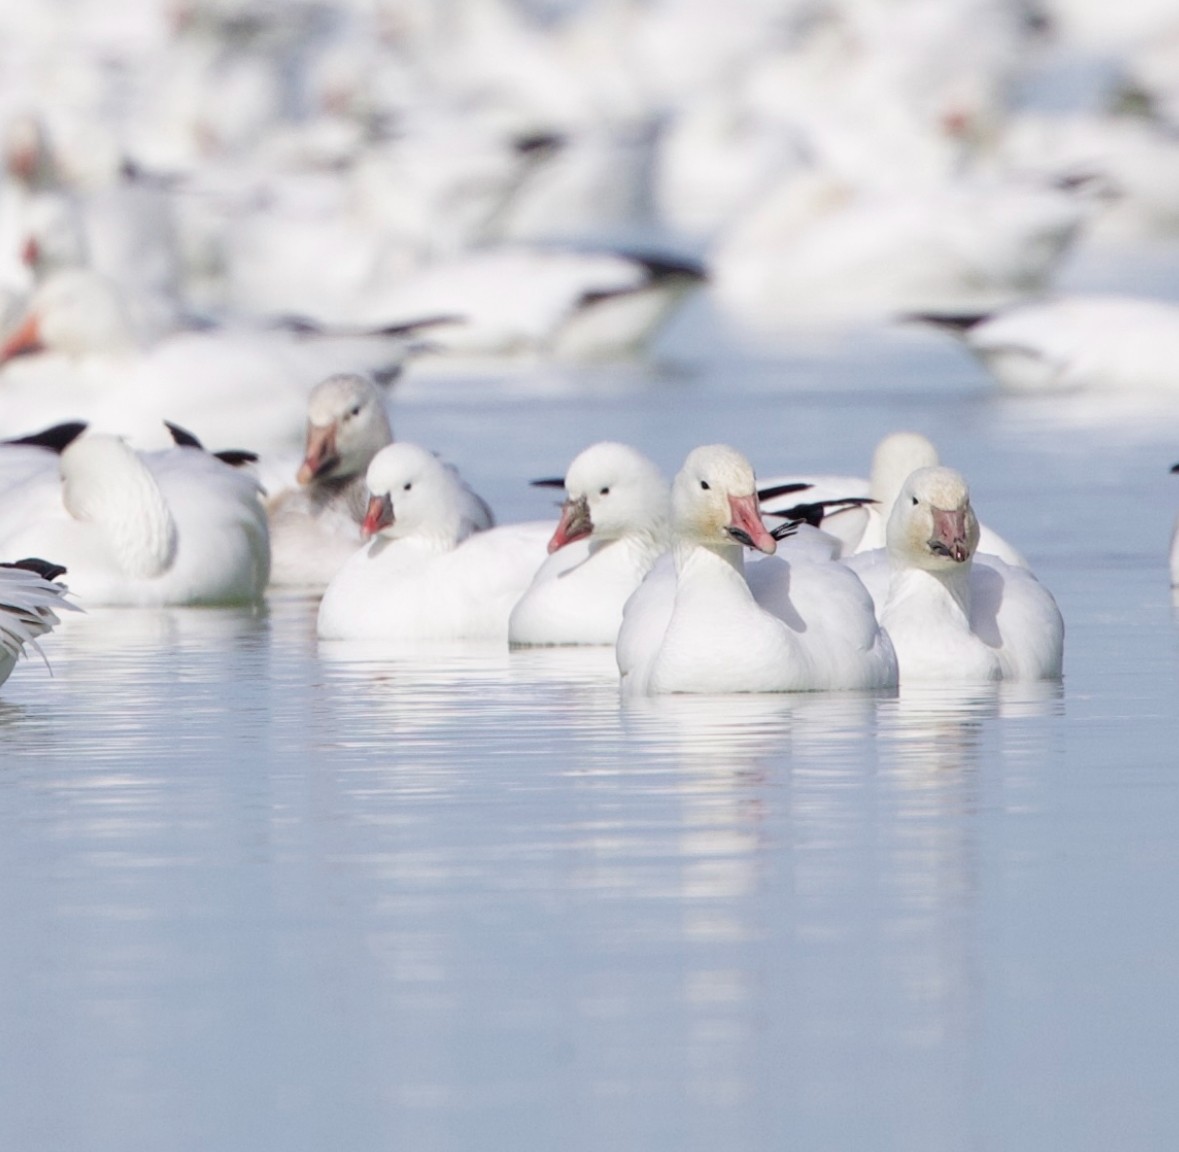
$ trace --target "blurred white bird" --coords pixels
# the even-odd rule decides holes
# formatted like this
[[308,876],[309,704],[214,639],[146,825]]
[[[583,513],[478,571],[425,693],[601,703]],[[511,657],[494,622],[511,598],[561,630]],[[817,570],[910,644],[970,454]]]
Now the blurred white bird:
[[1022,392],[1172,392],[1179,388],[1179,304],[1145,298],[1081,294],[1020,304],[989,314],[924,313],[915,317],[952,332],[977,357],[1003,388]]

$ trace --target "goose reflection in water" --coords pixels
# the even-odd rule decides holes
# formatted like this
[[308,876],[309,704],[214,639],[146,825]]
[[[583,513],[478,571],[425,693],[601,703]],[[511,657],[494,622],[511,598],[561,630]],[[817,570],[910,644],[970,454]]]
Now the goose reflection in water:
[[1037,681],[1029,682],[993,682],[973,684],[903,684],[894,699],[883,703],[880,712],[880,733],[885,750],[884,760],[915,784],[929,782],[921,774],[929,770],[954,770],[960,774],[976,770],[984,741],[992,728],[1003,739],[1018,738],[1006,729],[994,725],[993,721],[1044,718],[1063,713],[1063,687],[1059,681]]

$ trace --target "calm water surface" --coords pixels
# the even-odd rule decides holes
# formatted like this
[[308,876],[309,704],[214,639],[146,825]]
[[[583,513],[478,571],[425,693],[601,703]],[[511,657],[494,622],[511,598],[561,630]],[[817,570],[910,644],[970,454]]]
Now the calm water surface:
[[1179,491],[1179,412],[1000,399],[975,367],[941,341],[910,334],[768,360],[722,358],[651,370],[538,371],[516,380],[409,381],[397,431],[454,457],[506,519],[552,516],[551,498],[525,486],[603,435],[639,443],[671,471],[694,443],[723,439],[743,447],[763,474],[794,469],[863,472],[876,439],[899,426],[925,430],[970,478],[980,513],[1023,549],[1059,600],[1069,628],[1064,686],[619,703],[610,653],[451,648],[406,652],[378,645],[316,644],[312,603],[277,597],[265,611],[91,612],[47,641],[53,676],[32,659],[4,687],[0,710],[0,1148],[19,1150],[637,1150],[1168,1150],[1179,1145],[1179,709],[1179,648],[1165,556]]

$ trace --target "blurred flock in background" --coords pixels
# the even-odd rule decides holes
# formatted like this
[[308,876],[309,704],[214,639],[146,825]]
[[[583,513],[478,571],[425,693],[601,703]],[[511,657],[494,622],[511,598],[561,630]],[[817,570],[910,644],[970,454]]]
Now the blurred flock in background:
[[[1174,241],[1179,229],[1179,11],[1159,0],[732,0],[164,0],[49,0],[0,12],[0,96],[4,173],[0,210],[0,290],[11,328],[32,292],[67,268],[88,267],[116,284],[139,341],[153,341],[175,327],[245,317],[357,328],[461,316],[431,335],[432,351],[603,356],[640,348],[685,294],[707,280],[708,307],[726,328],[757,337],[924,312],[974,314],[1048,290],[1067,257],[1134,254]],[[642,306],[570,324],[579,308],[643,295]]]

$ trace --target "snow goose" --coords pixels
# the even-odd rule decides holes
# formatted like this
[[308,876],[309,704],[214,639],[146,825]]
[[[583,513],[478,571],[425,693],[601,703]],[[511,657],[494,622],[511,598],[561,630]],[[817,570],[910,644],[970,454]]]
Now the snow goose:
[[[1044,178],[1080,187],[1087,183],[1095,196],[1104,196],[1108,203],[1085,238],[1086,252],[1142,242],[1174,233],[1179,224],[1179,139],[1152,118],[1096,110],[1073,113],[1023,111],[1010,121],[998,143],[1000,162],[1010,170],[1039,172]],[[1115,72],[1110,81],[1120,81],[1124,74]],[[1106,85],[1106,97],[1111,100],[1116,96]],[[1096,83],[1085,90],[1101,90]]]
[[59,566],[35,559],[27,559],[13,563],[0,564],[0,685],[9,678],[19,657],[24,654],[26,644],[36,645],[37,638],[51,631],[59,622],[57,611],[77,609],[65,599],[68,589],[56,580],[66,571]]
[[[869,479],[839,475],[798,475],[774,477],[764,482],[763,489],[791,482],[805,482],[810,486],[803,499],[814,501],[836,501],[836,514],[824,515],[820,525],[822,531],[838,541],[838,555],[847,556],[884,547],[888,516],[905,481],[917,468],[937,465],[940,461],[936,446],[923,434],[911,431],[898,431],[881,438],[874,451]],[[980,551],[999,556],[1010,564],[1026,566],[1026,561],[1016,549],[990,528],[980,524]],[[797,496],[783,497],[761,501],[763,513],[773,514],[793,504]],[[838,505],[848,497],[867,497],[870,502]]]
[[463,483],[453,470],[421,446],[399,441],[380,450],[368,468],[367,482],[371,495],[363,526],[364,535],[373,539],[349,558],[328,585],[320,605],[317,630],[320,638],[423,641],[465,639],[506,639],[509,614],[545,558],[553,525],[546,523],[515,524],[472,533]]
[[714,297],[723,311],[753,329],[778,328],[785,322],[808,320],[840,324],[929,309],[950,300],[964,307],[994,306],[1043,287],[1094,211],[1094,205],[1063,190],[975,181],[920,181],[902,188],[858,188],[826,171],[791,175],[754,210],[741,217],[714,242],[710,267]]
[[327,376],[343,370],[362,371],[380,380],[396,376],[410,351],[415,323],[372,335],[345,335],[283,328],[237,327],[206,331],[175,332],[146,344],[135,330],[117,286],[104,277],[83,268],[55,273],[40,286],[0,349],[0,391],[6,398],[5,432],[10,421],[26,426],[77,417],[89,420],[96,429],[127,435],[143,448],[163,446],[165,419],[200,428],[211,441],[245,440],[262,455],[282,455],[301,444],[310,389]]
[[887,527],[887,548],[862,554],[848,561],[874,597],[881,626],[888,632],[896,652],[901,680],[950,682],[1059,679],[1062,672],[1064,624],[1053,597],[1027,569],[1010,565],[996,557],[977,554],[979,529],[965,480],[958,472],[942,466],[917,469],[906,481],[890,515]]
[[1123,392],[1138,391],[1173,392],[1179,389],[1179,377],[1174,368],[1179,359],[1179,304],[1144,298],[1097,294],[1069,296],[1017,305],[994,313],[967,314],[919,313],[916,318],[949,330],[978,358],[1003,388],[1021,392]]
[[[394,440],[383,392],[371,379],[351,372],[331,376],[314,387],[308,401],[305,452],[297,473],[298,488],[286,488],[267,503],[271,534],[271,584],[323,589],[335,573],[363,542],[361,529],[370,499],[365,473],[376,454]],[[492,527],[495,519],[486,503],[463,483],[463,535]]]
[[683,260],[621,252],[504,245],[474,251],[430,265],[388,291],[370,293],[358,321],[383,325],[426,314],[461,316],[463,323],[431,331],[430,345],[440,351],[469,356],[540,355],[588,359],[630,354],[644,346],[687,294],[701,286],[706,276],[701,266]]
[[673,482],[671,507],[674,566],[660,561],[627,603],[616,647],[624,694],[781,692],[829,689],[873,689],[896,685],[896,663],[888,639],[877,626],[870,597],[852,572],[838,562],[774,557],[745,567],[742,546],[773,554],[777,542],[762,524],[753,469],[743,455],[724,445],[695,448]]
[[638,451],[624,444],[602,441],[587,448],[572,461],[563,480],[533,481],[539,486],[563,487],[567,494],[560,521],[549,542],[549,556],[513,610],[509,622],[509,641],[514,645],[609,645],[615,642],[626,601],[668,545],[669,492],[667,482],[657,467]]
[[61,452],[59,484],[38,476],[9,492],[8,508],[0,518],[0,548],[9,553],[52,555],[70,569],[72,590],[83,604],[148,606],[251,603],[260,599],[267,581],[269,561],[267,524],[259,486],[250,476],[196,447],[182,446],[141,455],[116,437],[92,432],[75,440]]

